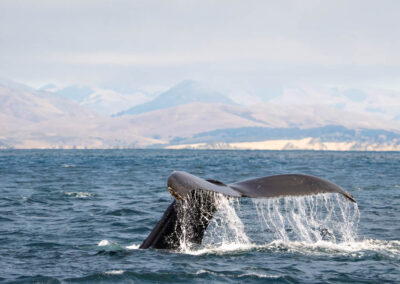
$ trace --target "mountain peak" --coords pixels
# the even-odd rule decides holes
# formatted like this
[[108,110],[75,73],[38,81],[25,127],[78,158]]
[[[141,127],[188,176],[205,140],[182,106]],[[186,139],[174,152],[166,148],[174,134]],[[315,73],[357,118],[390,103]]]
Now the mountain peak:
[[208,86],[197,81],[189,80],[184,80],[161,94],[157,97],[151,101],[131,108],[126,111],[120,113],[117,115],[134,114],[138,114],[185,104],[194,102],[213,103],[231,104],[235,104],[233,101],[217,91],[214,90]]

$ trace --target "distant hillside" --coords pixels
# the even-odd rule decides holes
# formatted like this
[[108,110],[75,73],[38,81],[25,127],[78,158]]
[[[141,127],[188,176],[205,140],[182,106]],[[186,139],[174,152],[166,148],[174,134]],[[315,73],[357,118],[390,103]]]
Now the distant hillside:
[[[354,130],[365,129],[378,129],[393,132],[399,131],[400,123],[393,122],[377,119],[369,115],[363,115],[337,110],[331,107],[317,105],[300,107],[296,106],[284,106],[266,103],[248,107],[232,105],[201,103],[191,103],[171,108],[158,110],[137,115],[120,117],[121,122],[134,125],[142,135],[150,137],[158,137],[163,140],[172,141],[172,139],[209,139],[203,133],[215,131],[217,137],[224,141],[233,137],[238,134],[229,129],[260,127],[260,129],[287,129],[293,128],[308,129],[334,125]],[[260,130],[254,128],[253,133],[246,133],[242,135],[249,135],[250,139],[262,139],[255,136]],[[329,127],[328,130],[334,133],[338,130]],[[277,134],[285,134],[283,131]]]
[[343,142],[331,141],[322,141],[318,138],[306,137],[308,138],[296,139],[280,139],[249,142],[229,142],[201,143],[185,144],[171,145],[164,148],[169,149],[214,149],[225,150],[306,150],[329,151],[400,151],[400,141],[388,141],[384,143],[375,143],[367,141],[361,142],[356,140]]
[[23,121],[26,123],[37,122],[64,117],[93,117],[94,114],[70,100],[64,99],[49,93],[41,91],[37,91],[26,86],[17,84],[5,84],[0,82],[0,95],[1,115]]
[[327,125],[327,126],[312,128],[302,129],[298,127],[280,128],[256,127],[244,127],[238,128],[220,129],[212,131],[199,133],[190,138],[183,139],[178,137],[171,141],[171,144],[203,143],[232,142],[241,142],[264,141],[268,140],[291,139],[317,138],[322,142],[327,142],[331,141],[340,142],[347,142],[352,141],[376,143],[383,143],[390,141],[398,140],[400,143],[400,132],[389,131],[378,129],[351,129],[338,125]]
[[[124,147],[143,147],[149,144],[158,143],[154,139],[150,139],[140,136],[136,130],[127,128],[122,129],[115,127],[108,128],[111,118],[99,115],[73,101],[62,98],[53,94],[42,91],[37,91],[26,86],[8,82],[4,83],[0,82],[0,148],[111,148],[116,145]],[[124,133],[127,129],[130,133]]]
[[161,94],[157,97],[151,101],[131,108],[118,114],[119,116],[123,115],[132,114],[139,114],[161,109],[182,105],[189,103],[196,102],[211,103],[234,104],[233,101],[222,94],[198,82],[190,80],[185,80],[167,91]]
[[[137,114],[112,117],[101,115],[70,99],[66,99],[44,91],[36,91],[26,86],[10,82],[0,83],[0,148],[163,148],[228,149],[282,149],[359,150],[400,150],[400,123],[379,118],[372,115],[341,110],[325,105],[294,105],[278,103],[264,103],[251,106],[242,106],[234,104],[223,96],[214,97],[212,102],[194,102],[184,103],[187,92],[172,92],[173,88],[161,96],[173,99],[183,104]],[[199,90],[197,83],[187,81],[176,90]]]

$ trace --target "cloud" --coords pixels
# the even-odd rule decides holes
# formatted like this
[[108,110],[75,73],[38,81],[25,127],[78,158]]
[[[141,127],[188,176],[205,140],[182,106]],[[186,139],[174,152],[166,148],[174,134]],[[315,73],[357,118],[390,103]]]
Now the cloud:
[[400,60],[400,37],[400,19],[397,14],[400,7],[399,1],[232,1],[78,1],[17,1],[0,1],[0,75],[27,81],[44,80],[80,82],[95,81],[103,83],[147,85],[152,84],[170,85],[188,77],[207,81],[222,82],[242,92],[262,93],[270,84],[290,84],[305,82],[319,84],[335,83],[339,84],[395,86],[399,80]]
[[[334,53],[314,46],[312,44],[279,37],[277,38],[247,39],[246,41],[230,42],[226,42],[205,47],[196,47],[188,49],[177,47],[174,51],[136,52],[115,52],[109,51],[81,52],[68,52],[55,53],[52,55],[44,54],[36,58],[39,60],[65,64],[123,65],[126,66],[164,66],[168,65],[175,66],[191,64],[208,63],[219,63],[223,64],[235,62],[246,63],[253,63],[257,62],[288,65],[320,65],[330,67],[349,65],[372,67],[379,65],[384,66],[400,66],[400,54],[395,51],[396,46],[372,46],[367,43],[348,43],[348,50]],[[393,55],[388,57],[388,53]]]

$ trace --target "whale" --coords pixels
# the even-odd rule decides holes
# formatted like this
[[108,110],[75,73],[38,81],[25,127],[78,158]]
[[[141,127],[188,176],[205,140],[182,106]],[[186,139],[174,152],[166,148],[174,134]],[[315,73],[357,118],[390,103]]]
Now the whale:
[[351,202],[356,202],[353,196],[339,186],[325,179],[313,176],[300,174],[290,174],[276,175],[257,178],[226,184],[218,180],[210,179],[204,179],[183,171],[175,171],[168,177],[167,184],[167,188],[174,199],[148,236],[138,248],[145,249],[149,248],[160,249],[179,249],[184,243],[190,245],[201,245],[205,232],[210,222],[218,209],[218,196],[223,195],[229,198],[277,198],[287,196],[300,196],[327,193],[337,193],[342,195],[346,199]]

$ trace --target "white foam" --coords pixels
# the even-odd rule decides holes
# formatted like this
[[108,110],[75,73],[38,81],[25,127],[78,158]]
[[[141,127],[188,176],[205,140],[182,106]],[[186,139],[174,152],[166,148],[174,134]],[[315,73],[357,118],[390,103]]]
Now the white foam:
[[259,273],[253,272],[249,272],[251,273],[246,273],[238,275],[239,279],[241,277],[250,277],[263,278],[276,279],[280,277],[281,276],[274,275],[270,275]]
[[120,275],[124,273],[124,270],[113,270],[105,272],[105,274],[112,275]]
[[62,164],[61,166],[62,168],[66,168],[75,167],[75,165],[71,164]]
[[98,244],[98,246],[107,246],[111,244],[108,240],[101,240]]
[[[279,276],[273,275],[269,275],[261,273],[253,272],[247,272],[249,273],[244,273],[237,276],[238,277],[240,278],[245,277],[263,278],[267,278],[274,279],[279,278]],[[195,273],[196,275],[205,274],[209,274],[215,276],[232,276],[232,273],[222,272],[217,272],[208,270],[200,269]]]
[[202,269],[198,270],[195,274],[197,275],[202,274],[209,274],[213,275],[218,276],[219,274],[215,272]]
[[132,250],[139,249],[140,245],[132,244],[133,245],[126,246],[126,249]]
[[95,196],[95,194],[94,193],[86,192],[66,192],[64,193],[68,196],[70,196],[78,198],[86,198]]
[[125,249],[132,250],[139,249],[139,246],[141,245],[133,244],[129,245],[124,247],[117,243],[109,241],[110,240],[104,239],[106,240],[101,240],[97,245],[97,246],[102,247],[109,247],[109,249],[121,250]]
[[301,241],[289,241],[275,240],[271,242],[263,244],[257,244],[251,243],[246,245],[240,244],[233,244],[210,247],[203,247],[196,250],[184,251],[183,253],[191,255],[195,255],[214,254],[221,255],[247,251],[256,250],[261,252],[267,250],[269,254],[272,251],[280,251],[285,250],[291,253],[298,253],[306,255],[330,255],[347,256],[357,258],[362,257],[362,256],[371,252],[383,254],[388,257],[399,258],[400,256],[400,241],[394,240],[390,241],[371,239],[365,239],[365,240],[346,242],[334,243],[330,241],[319,241],[312,243]]
[[312,254],[319,255],[324,254],[335,255],[344,255],[354,257],[359,257],[364,255],[369,252],[381,253],[389,257],[400,257],[400,241],[392,241],[369,239],[365,239],[365,240],[335,243],[328,241],[318,241],[314,243],[300,242],[291,242],[275,241],[269,244],[268,248],[285,248],[289,251],[305,254]]
[[206,246],[196,249],[190,249],[180,251],[185,254],[193,255],[214,254],[228,254],[233,252],[248,251],[255,248],[259,247],[259,245],[248,243],[250,244],[231,243],[228,243],[224,244],[219,244],[215,246]]

